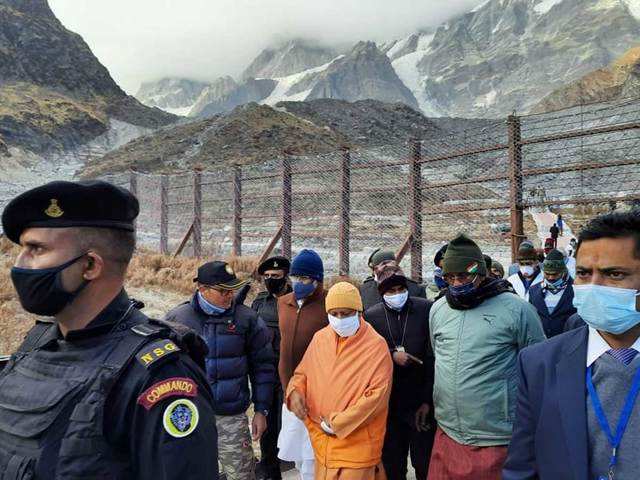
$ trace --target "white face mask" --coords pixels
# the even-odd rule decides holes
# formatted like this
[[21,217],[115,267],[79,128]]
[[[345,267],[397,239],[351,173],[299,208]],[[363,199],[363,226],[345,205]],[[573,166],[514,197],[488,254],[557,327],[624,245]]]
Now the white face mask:
[[383,297],[386,304],[391,308],[395,310],[401,310],[404,306],[407,301],[409,295],[407,289],[403,292],[398,294],[392,295],[384,295]]
[[359,327],[360,323],[360,318],[358,312],[349,317],[339,318],[328,314],[328,320],[330,325],[337,335],[341,337],[349,337],[354,335],[357,331]]
[[520,266],[520,272],[521,272],[523,276],[530,277],[534,274],[535,268],[532,266],[530,265]]

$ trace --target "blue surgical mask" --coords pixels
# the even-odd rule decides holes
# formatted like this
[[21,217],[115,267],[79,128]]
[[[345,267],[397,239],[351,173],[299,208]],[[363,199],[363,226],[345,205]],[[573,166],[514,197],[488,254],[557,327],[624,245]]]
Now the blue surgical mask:
[[613,334],[622,334],[640,323],[640,313],[636,309],[637,290],[591,284],[574,286],[574,298],[573,303],[580,317],[591,327]]
[[407,301],[409,294],[407,290],[402,293],[391,295],[384,295],[383,297],[385,302],[391,309],[399,311],[403,308]]
[[307,284],[300,282],[292,282],[293,292],[294,290],[294,295],[296,300],[302,300],[306,298],[312,294],[316,289],[318,284],[315,280],[311,283]]
[[438,289],[442,290],[443,289],[447,287],[448,285],[442,276],[442,269],[438,266],[434,271],[434,282]]
[[198,302],[200,307],[206,315],[219,315],[225,312],[227,309],[222,308],[215,305],[207,301],[202,294],[198,291]]
[[358,330],[360,323],[359,313],[357,313],[349,317],[339,318],[328,314],[328,320],[330,325],[337,335],[341,337],[349,337],[355,334]]
[[465,296],[470,294],[474,292],[476,288],[474,284],[477,277],[471,281],[460,286],[456,286],[450,285],[448,288],[449,293],[455,297]]

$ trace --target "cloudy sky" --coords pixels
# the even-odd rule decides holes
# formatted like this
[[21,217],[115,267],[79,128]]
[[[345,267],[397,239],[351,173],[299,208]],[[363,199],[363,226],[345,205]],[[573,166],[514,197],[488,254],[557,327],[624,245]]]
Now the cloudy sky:
[[134,94],[142,81],[154,80],[166,76],[182,76],[203,80],[210,80],[226,73],[236,77],[260,51],[271,44],[291,38],[306,38],[332,45],[345,45],[361,40],[382,40],[402,37],[419,29],[436,25],[479,4],[481,0],[108,0],[49,0],[52,9],[66,27],[82,35],[102,63],[108,68],[115,79],[128,92]]

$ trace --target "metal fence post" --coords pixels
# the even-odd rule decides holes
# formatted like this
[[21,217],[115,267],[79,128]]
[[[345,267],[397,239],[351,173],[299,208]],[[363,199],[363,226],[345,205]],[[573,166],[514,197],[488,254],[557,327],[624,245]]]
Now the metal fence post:
[[422,173],[421,168],[422,146],[421,141],[415,140],[412,144],[412,154],[410,158],[409,181],[410,210],[409,215],[410,228],[412,237],[411,244],[411,275],[414,280],[418,282],[422,282],[422,270],[423,266],[422,257]]
[[281,243],[282,255],[287,258],[291,258],[292,250],[292,173],[290,153],[285,152],[282,161],[282,232]]
[[193,253],[195,257],[202,257],[202,168],[197,167],[194,169],[193,180],[193,196],[194,208],[193,231],[193,235],[192,239],[193,245]]
[[350,174],[350,164],[351,162],[350,149],[346,147],[341,151],[341,193],[340,214],[339,237],[339,275],[348,275],[350,268],[350,245],[349,241],[350,233],[350,185],[351,181]]
[[511,238],[511,248],[512,262],[516,261],[519,246],[524,237],[523,218],[523,188],[522,165],[521,127],[519,116],[511,115],[507,118],[508,132],[509,175],[510,189],[510,216]]
[[242,252],[242,172],[241,165],[235,165],[233,169],[234,173],[233,182],[233,241],[232,250],[234,256],[241,256]]
[[169,250],[168,245],[168,218],[169,214],[168,209],[168,203],[169,181],[168,175],[164,174],[161,177],[160,202],[160,252],[163,254],[167,254]]

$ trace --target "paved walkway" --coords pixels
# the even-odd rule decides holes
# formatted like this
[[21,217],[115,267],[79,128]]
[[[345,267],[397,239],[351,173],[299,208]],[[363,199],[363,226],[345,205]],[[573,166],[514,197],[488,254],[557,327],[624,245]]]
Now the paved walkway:
[[[546,210],[544,211],[536,212],[532,212],[533,218],[538,228],[538,236],[542,247],[547,237],[550,237],[549,228],[556,222],[557,218],[556,214],[555,214]],[[564,250],[568,245],[570,241],[574,236],[570,226],[564,220],[563,236],[558,237],[558,248]]]

